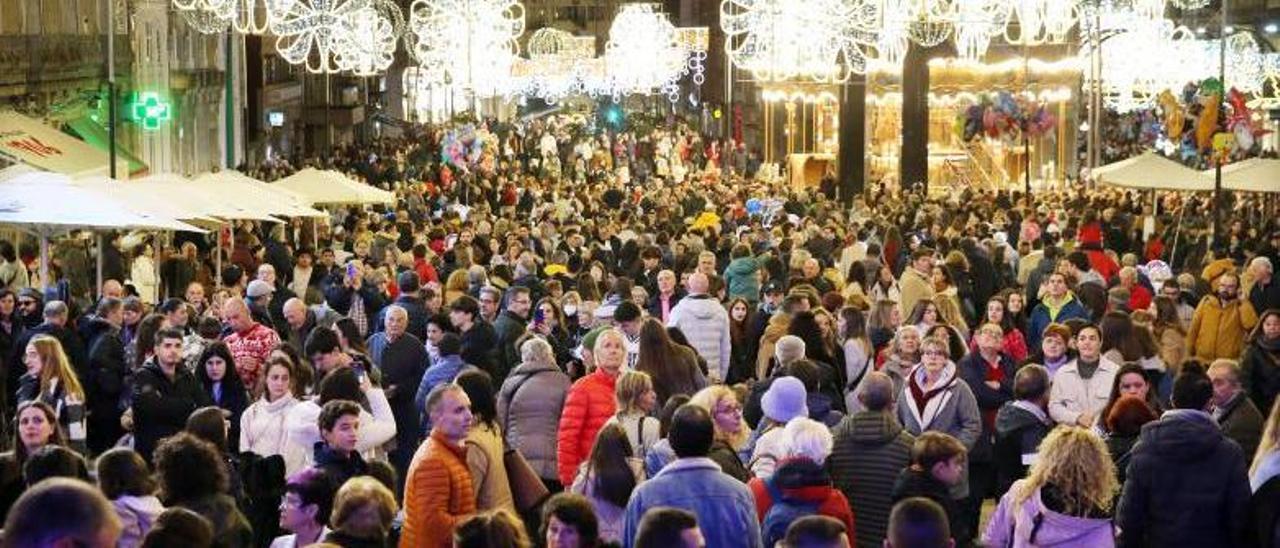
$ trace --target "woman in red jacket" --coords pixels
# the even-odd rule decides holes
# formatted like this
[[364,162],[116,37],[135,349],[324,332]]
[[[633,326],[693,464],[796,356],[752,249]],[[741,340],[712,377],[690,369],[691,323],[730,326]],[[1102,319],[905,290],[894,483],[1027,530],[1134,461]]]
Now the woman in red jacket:
[[[816,514],[835,518],[845,525],[849,538],[855,538],[854,515],[847,499],[842,492],[834,488],[829,474],[824,467],[825,459],[831,454],[834,440],[829,429],[822,423],[803,417],[790,420],[783,433],[783,457],[772,476],[766,479],[752,478],[748,484],[756,503],[757,518],[766,529],[773,523],[767,524],[769,512],[778,496],[792,504],[816,505]],[[762,530],[766,546],[772,546],[785,532],[785,527],[777,527],[778,531]]]
[[597,434],[604,424],[616,413],[615,384],[626,357],[626,344],[622,333],[613,328],[600,332],[593,345],[593,356],[596,367],[594,371],[578,380],[570,387],[559,423],[557,451],[557,465],[558,475],[563,485],[571,485],[580,464],[589,454]]

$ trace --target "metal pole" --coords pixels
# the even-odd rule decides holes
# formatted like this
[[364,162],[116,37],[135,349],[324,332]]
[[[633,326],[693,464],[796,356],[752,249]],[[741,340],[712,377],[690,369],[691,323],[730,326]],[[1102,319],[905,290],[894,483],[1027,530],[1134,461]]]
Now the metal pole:
[[[1215,166],[1213,198],[1213,228],[1211,240],[1211,244],[1216,244],[1221,232],[1222,213],[1221,209],[1222,175],[1222,158],[1214,162]],[[1217,99],[1219,104],[1219,112],[1223,111],[1222,106],[1227,84],[1225,77],[1225,45],[1228,10],[1228,0],[1223,0],[1221,9],[1219,47],[1219,80],[1223,90]]]
[[100,296],[103,281],[104,258],[103,260],[105,239],[102,232],[97,232],[97,250],[96,273],[96,285],[94,291],[95,295]]
[[[1024,202],[1030,208],[1032,204],[1031,193],[1031,162],[1029,138],[1028,132],[1029,128],[1029,120],[1024,119],[1022,125],[1022,132],[1024,155]],[[1024,94],[1028,92],[1029,88],[1029,70],[1028,47],[1024,42],[1023,49],[1023,66],[1024,70],[1023,81],[1023,88]]]
[[234,115],[235,111],[233,81],[233,59],[232,39],[233,31],[229,29],[225,38],[224,45],[225,64],[224,89],[225,105],[224,109],[225,123],[225,140],[224,169],[233,169],[235,165],[235,132]]
[[116,162],[117,154],[116,131],[117,120],[114,60],[114,36],[115,32],[114,9],[114,0],[106,0],[107,24],[107,62],[108,98],[108,128],[109,150],[109,175],[111,179],[117,179],[117,169]]

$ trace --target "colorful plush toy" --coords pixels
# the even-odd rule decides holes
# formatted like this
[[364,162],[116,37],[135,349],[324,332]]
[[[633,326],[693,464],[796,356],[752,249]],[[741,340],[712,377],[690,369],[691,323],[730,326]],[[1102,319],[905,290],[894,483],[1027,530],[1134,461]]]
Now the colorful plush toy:
[[1185,115],[1182,108],[1177,99],[1169,90],[1164,90],[1157,98],[1157,102],[1164,114],[1164,129],[1168,139],[1177,142],[1183,134],[1185,122]]

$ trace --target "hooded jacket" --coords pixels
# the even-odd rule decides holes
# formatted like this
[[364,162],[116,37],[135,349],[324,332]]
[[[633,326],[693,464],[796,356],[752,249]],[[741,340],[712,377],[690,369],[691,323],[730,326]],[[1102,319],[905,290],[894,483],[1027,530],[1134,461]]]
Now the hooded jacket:
[[[918,408],[911,393],[911,385],[920,382],[926,373],[921,365],[910,373],[898,400],[898,417],[905,429],[915,435],[928,431],[943,432],[956,438],[971,452],[982,433],[982,421],[976,399],[968,385],[957,377],[957,367],[952,363],[948,363],[933,390],[939,393],[926,403],[923,409]],[[958,484],[952,487],[952,495],[959,499],[968,496],[968,474],[966,473]]]
[[834,437],[833,450],[827,461],[833,484],[845,495],[850,504],[858,513],[857,544],[862,547],[879,546],[886,533],[892,502],[891,493],[898,473],[909,464],[911,449],[914,439],[888,411],[863,411],[845,418],[833,430]]
[[1166,412],[1159,420],[1145,425],[1132,452],[1125,483],[1117,511],[1117,524],[1122,532],[1121,545],[1127,547],[1154,546],[1166,547],[1237,546],[1243,545],[1250,490],[1245,459],[1238,445],[1224,436],[1208,414],[1200,411],[1179,409]]
[[104,319],[93,317],[84,329],[89,359],[87,377],[83,378],[89,416],[88,434],[90,450],[96,452],[104,451],[116,442],[122,432],[119,421],[121,413],[119,403],[125,390],[125,376],[128,370],[125,361],[124,347],[119,328]]
[[996,416],[995,427],[994,461],[997,474],[996,494],[1002,494],[1008,490],[1014,481],[1025,477],[1038,452],[1039,445],[1054,425],[1046,411],[1031,402],[1016,400],[1007,403],[1001,407]]
[[755,257],[738,257],[729,263],[724,272],[729,298],[740,297],[750,302],[756,302],[760,300],[760,263]]
[[706,360],[712,379],[718,382],[726,377],[730,366],[731,350],[731,338],[728,314],[723,305],[713,297],[703,294],[686,296],[672,311],[667,325],[681,330],[697,353]]
[[117,548],[135,548],[141,545],[143,539],[150,530],[159,516],[165,509],[157,497],[153,496],[138,496],[124,495],[112,501],[112,505],[122,526],[121,535],[117,544]]
[[1017,548],[1075,547],[1106,548],[1115,545],[1111,520],[1104,518],[1078,517],[1057,512],[1048,508],[1042,499],[1042,489],[1037,489],[1021,502],[1015,501],[1015,496],[1024,486],[1026,480],[1019,480],[1009,492],[1002,497],[987,526],[983,539],[984,545]]
[[768,512],[776,501],[773,500],[765,481],[771,481],[784,497],[795,502],[817,505],[816,515],[828,516],[839,520],[846,528],[847,534],[853,539],[855,531],[854,515],[844,494],[833,487],[829,476],[822,466],[807,458],[794,458],[781,462],[773,475],[767,480],[758,477],[751,479],[748,485],[754,498],[757,519],[762,525]]
[[1246,335],[1258,322],[1258,315],[1247,299],[1237,299],[1222,307],[1217,296],[1209,295],[1203,298],[1194,312],[1191,325],[1187,333],[1188,355],[1199,358],[1207,363],[1220,358],[1237,359],[1244,349],[1244,342]]

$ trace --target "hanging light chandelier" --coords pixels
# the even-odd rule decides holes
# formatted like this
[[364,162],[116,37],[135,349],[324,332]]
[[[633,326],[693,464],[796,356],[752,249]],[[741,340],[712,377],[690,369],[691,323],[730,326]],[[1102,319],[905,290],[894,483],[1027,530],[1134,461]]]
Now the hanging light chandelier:
[[662,92],[671,97],[675,92],[675,83],[685,66],[685,53],[677,39],[676,29],[666,16],[659,11],[656,4],[636,3],[622,6],[610,27],[609,38],[605,47],[604,59],[608,76],[609,93],[616,101],[626,94]]
[[[1058,43],[1066,40],[1071,30],[1079,20],[1079,10],[1076,2],[1069,0],[1013,0],[1008,3],[1009,13],[1004,28],[1004,39],[1010,44],[1031,46],[1049,43]],[[1017,34],[1011,32],[1016,23],[1018,30]]]

